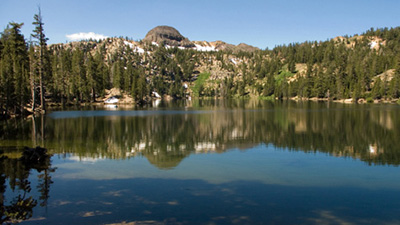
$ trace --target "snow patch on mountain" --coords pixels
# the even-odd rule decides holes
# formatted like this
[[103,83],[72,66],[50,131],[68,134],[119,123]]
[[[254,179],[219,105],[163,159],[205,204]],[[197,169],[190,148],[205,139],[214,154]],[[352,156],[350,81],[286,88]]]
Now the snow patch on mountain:
[[124,41],[124,44],[127,45],[132,49],[134,49],[134,44],[127,41]]
[[216,46],[204,46],[197,44],[194,45],[196,46],[192,49],[194,49],[198,51],[202,51],[206,52],[211,51],[217,51],[215,47]]
[[125,40],[124,43],[126,45],[130,47],[133,51],[134,52],[141,54],[145,52],[145,50],[144,49],[139,47],[132,43]]
[[139,47],[135,47],[134,49],[134,53],[135,52],[142,54],[146,51],[145,50]]
[[378,43],[374,41],[371,41],[373,42],[369,43],[371,49],[375,48],[375,47]]
[[81,33],[68,34],[67,33],[66,38],[71,41],[88,40],[92,39],[93,40],[100,40],[108,38],[107,36],[101,34],[97,34],[93,32],[83,33],[85,32],[79,32]]

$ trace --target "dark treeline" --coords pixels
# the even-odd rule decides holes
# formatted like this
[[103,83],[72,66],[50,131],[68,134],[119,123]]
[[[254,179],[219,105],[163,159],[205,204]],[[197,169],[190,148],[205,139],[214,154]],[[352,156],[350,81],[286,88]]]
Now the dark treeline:
[[[94,101],[93,96],[104,94],[104,89],[116,87],[132,95],[137,101],[156,91],[161,95],[167,94],[175,98],[184,98],[187,91],[181,83],[193,83],[204,68],[200,69],[201,64],[210,71],[213,65],[217,65],[217,70],[224,74],[214,81],[207,81],[199,96],[231,98],[246,96],[250,94],[258,96],[274,96],[279,98],[296,96],[308,98],[312,97],[338,99],[352,98],[356,100],[360,98],[380,99],[385,98],[400,98],[400,82],[398,69],[400,60],[399,48],[400,38],[400,28],[393,29],[371,30],[361,36],[356,36],[351,38],[335,39],[323,42],[308,42],[277,47],[272,50],[267,50],[250,53],[242,52],[238,53],[226,52],[199,52],[187,49],[183,50],[176,48],[167,49],[163,46],[145,45],[145,50],[152,54],[139,54],[124,44],[122,39],[112,38],[101,41],[55,46],[51,46],[53,75],[50,92],[55,101],[65,98],[69,101]],[[107,49],[111,42],[117,42],[117,48],[111,55]],[[373,38],[379,38],[383,44],[378,44],[380,48],[371,48]],[[231,63],[231,58],[237,58],[243,62],[238,65]],[[303,65],[305,69],[301,74],[297,69]]]
[[[49,92],[53,101],[65,101],[91,102],[95,101],[96,96],[104,96],[104,89],[117,88],[132,96],[135,100],[139,101],[148,96],[154,91],[162,95],[166,94],[176,98],[181,98],[185,97],[183,82],[189,82],[193,79],[194,65],[196,56],[194,50],[180,50],[175,48],[167,49],[163,46],[153,46],[142,43],[151,54],[141,54],[137,52],[128,45],[123,42],[127,42],[120,38],[109,38],[102,41],[91,41],[75,43],[71,43],[64,45],[54,45],[50,47],[52,62],[53,79],[50,80]],[[115,49],[112,51],[107,51],[110,46]]]
[[[27,42],[20,30],[23,24],[10,23],[1,34],[0,43],[0,111],[3,119],[9,115],[22,114],[27,111],[45,111],[46,102],[65,104],[74,104],[86,102],[92,102],[105,97],[105,89],[118,88],[138,102],[151,97],[153,92],[175,98],[184,98],[189,96],[229,98],[259,96],[279,98],[288,98],[297,96],[301,98],[313,98],[344,99],[351,98],[355,101],[361,98],[371,101],[375,99],[396,99],[400,97],[400,28],[372,29],[359,36],[335,38],[327,41],[296,43],[254,52],[232,52],[228,51],[202,52],[191,49],[171,48],[162,44],[158,46],[140,41],[135,45],[123,38],[109,38],[97,41],[92,40],[47,46],[40,10],[34,17],[35,30],[31,34],[32,41]],[[205,72],[209,76],[201,76]]]
[[[221,80],[220,85],[206,87],[203,95],[212,97],[219,94],[220,97],[239,97],[248,95],[263,96],[273,96],[279,98],[288,98],[292,97],[342,99],[352,98],[356,101],[361,98],[373,99],[396,99],[400,97],[400,28],[372,29],[361,35],[352,37],[340,37],[321,42],[312,42],[296,43],[282,46],[278,46],[271,50],[258,51],[253,53],[240,52],[234,55],[244,62],[235,67],[226,63],[223,56],[231,53],[221,52],[214,53],[215,59],[221,62],[221,68],[233,73]],[[226,91],[224,96],[218,93],[222,86]]]
[[[306,73],[294,81],[289,83],[285,82],[278,83],[273,87],[263,90],[265,95],[274,94],[279,97],[291,97],[295,96],[304,97],[313,97],[338,99],[351,98],[355,100],[369,97],[373,99],[388,98],[399,98],[400,94],[399,61],[400,63],[400,28],[393,29],[380,29],[376,30],[372,29],[361,36],[338,38],[323,42],[307,42],[300,44],[296,44],[274,48],[271,52],[272,57],[277,58],[287,65],[289,76],[285,75],[282,79],[288,79],[291,73],[297,73],[295,64],[301,63],[306,65]],[[266,77],[276,75],[278,71],[271,71],[271,65],[268,64],[255,69],[256,73]],[[395,69],[394,75],[388,73],[380,77],[375,77],[378,75],[388,71],[390,69]],[[380,43],[374,42],[374,39],[380,39]],[[268,72],[257,73],[263,70]],[[378,44],[378,48],[373,47]]]
[[2,119],[9,115],[22,114],[26,112],[26,108],[30,105],[32,111],[40,110],[45,111],[45,87],[47,83],[44,79],[49,79],[51,74],[50,61],[50,57],[46,42],[49,40],[45,37],[41,13],[39,8],[39,13],[34,15],[34,22],[35,28],[31,36],[32,40],[28,44],[21,32],[22,23],[17,23],[11,22],[1,34],[0,43],[0,114]]

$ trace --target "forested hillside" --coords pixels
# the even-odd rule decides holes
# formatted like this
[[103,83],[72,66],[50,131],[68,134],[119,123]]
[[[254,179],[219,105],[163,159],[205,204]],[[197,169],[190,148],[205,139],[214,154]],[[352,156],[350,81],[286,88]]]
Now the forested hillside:
[[351,99],[355,102],[360,99],[371,101],[383,99],[396,101],[400,96],[400,28],[371,29],[360,35],[337,37],[326,41],[297,43],[262,50],[243,44],[236,46],[220,42],[192,42],[184,37],[185,45],[171,45],[164,39],[157,41],[134,41],[128,38],[117,37],[100,40],[90,40],[60,44],[47,45],[40,12],[34,18],[35,29],[32,33],[32,40],[20,34],[23,24],[10,23],[1,34],[0,43],[0,108],[2,117],[36,111],[45,111],[46,103],[59,104],[77,104],[103,101],[107,90],[115,88],[132,97],[136,103],[144,103],[159,95],[163,97],[174,98],[202,97],[235,98],[257,97],[274,99],[301,98],[319,98],[329,100]]

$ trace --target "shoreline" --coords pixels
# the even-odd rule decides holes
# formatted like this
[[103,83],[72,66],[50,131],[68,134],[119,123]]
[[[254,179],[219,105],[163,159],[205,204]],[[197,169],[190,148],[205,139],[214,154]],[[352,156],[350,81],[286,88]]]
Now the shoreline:
[[[153,102],[159,100],[165,101],[182,100],[195,100],[218,99],[228,99],[232,100],[251,99],[255,99],[269,101],[279,101],[279,98],[272,98],[257,96],[246,98],[221,98],[213,97],[215,98],[207,97],[193,97],[190,99],[184,99],[162,98],[152,98],[145,103],[136,102],[132,101],[123,101],[116,103],[111,104],[105,103],[101,100],[96,102],[68,103],[46,102],[46,108],[51,109],[69,107],[77,107],[96,106],[100,106],[104,107],[108,105],[115,105],[119,107],[133,107],[131,106],[140,107],[144,107],[151,104]],[[355,101],[351,98],[347,99],[340,99],[316,98],[317,97],[309,98],[302,98],[295,96],[297,97],[284,98],[280,100],[287,101],[294,101],[298,102],[300,101],[307,102],[305,101],[318,102],[330,102],[346,104],[396,104],[400,105],[400,99],[390,99],[392,100],[384,99],[376,99],[369,103],[365,98],[361,98]],[[34,115],[46,114],[46,112],[33,112],[27,107],[26,113],[19,115],[8,115],[8,118],[1,118],[0,120],[6,120],[11,118],[22,117],[28,117]]]
[[299,101],[308,101],[319,102],[317,101],[330,102],[340,103],[349,104],[400,104],[400,99],[390,99],[392,100],[386,99],[374,99],[372,102],[367,100],[363,98],[361,98],[356,101],[355,102],[353,98],[343,99],[339,99],[319,98],[315,98],[317,97],[309,98],[300,98],[296,96],[296,97],[287,98],[290,100]]
[[[102,107],[107,108],[107,106],[115,106],[111,108],[126,108],[154,106],[154,102],[161,101],[188,100],[188,101],[195,100],[211,100],[209,99],[220,100],[257,100],[272,101],[270,102],[278,101],[313,102],[329,102],[347,104],[387,104],[400,105],[400,98],[392,99],[382,99],[360,98],[354,102],[353,98],[343,99],[317,98],[318,97],[307,98],[295,96],[289,98],[285,97],[281,99],[273,96],[256,96],[252,95],[250,96],[237,98],[237,97],[232,98],[212,97],[194,97],[179,99],[175,99],[169,96],[164,96],[161,98],[156,98],[147,96],[145,100],[137,102],[130,96],[125,94],[115,95],[110,91],[107,97],[101,98],[97,98],[95,102],[69,102],[65,103],[49,101],[45,103],[48,110],[60,109],[78,107]],[[27,105],[24,112],[20,114],[10,114],[1,116],[0,121],[7,120],[13,118],[26,118],[37,115],[44,115],[48,112],[40,110],[33,112],[29,106]],[[105,100],[112,96],[120,96],[119,102],[113,103],[105,103]]]
[[[260,96],[253,96],[255,97],[243,98],[230,98],[208,97],[193,97],[189,99],[185,98],[181,99],[175,99],[167,97],[165,98],[152,98],[146,101],[147,104],[142,105],[138,102],[132,101],[123,101],[115,103],[106,103],[103,101],[90,102],[76,103],[69,103],[63,105],[67,107],[80,106],[104,106],[108,105],[127,106],[139,106],[148,105],[155,101],[159,100],[163,101],[186,100],[200,100],[215,99],[224,100],[222,99],[229,100],[238,100],[253,99],[262,100],[279,101],[279,98],[272,98],[268,99],[260,98]],[[295,96],[297,97],[284,98],[280,100],[287,101],[287,100],[296,101],[300,101],[323,102],[331,102],[349,104],[400,104],[400,98],[388,100],[389,99],[376,99],[369,103],[365,98],[361,98],[355,101],[351,98],[345,99],[340,99],[318,98],[315,97],[311,98],[302,98]],[[55,107],[63,107],[62,103],[49,102],[45,105],[50,108]]]

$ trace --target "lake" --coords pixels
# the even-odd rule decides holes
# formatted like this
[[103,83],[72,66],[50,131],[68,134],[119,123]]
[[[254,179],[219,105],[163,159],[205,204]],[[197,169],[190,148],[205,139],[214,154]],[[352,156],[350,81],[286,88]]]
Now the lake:
[[[44,116],[4,121],[0,123],[1,180],[2,186],[1,213],[3,221],[7,217],[22,220],[22,224],[262,224],[400,224],[400,105],[370,104],[359,105],[327,102],[278,102],[251,100],[194,100],[190,101],[158,102],[145,108],[120,107],[116,108],[90,107],[78,109],[55,110]],[[38,165],[26,165],[19,158],[24,146],[34,147],[39,146],[47,148],[52,157]]]

